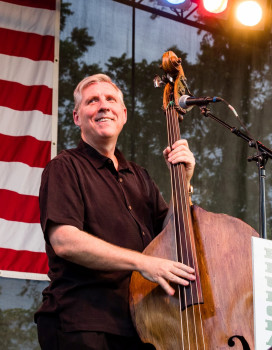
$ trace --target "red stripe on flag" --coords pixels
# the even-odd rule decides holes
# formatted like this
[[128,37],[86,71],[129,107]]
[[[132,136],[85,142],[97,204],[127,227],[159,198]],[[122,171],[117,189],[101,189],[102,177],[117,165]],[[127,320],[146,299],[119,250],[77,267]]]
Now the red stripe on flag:
[[38,197],[34,196],[26,195],[19,194],[15,192],[3,189],[0,189],[0,216],[1,218],[9,221],[13,221],[29,223],[40,223],[39,202]]
[[10,249],[0,248],[0,262],[1,270],[23,272],[45,274],[47,274],[49,269],[48,266],[48,261],[46,253],[38,252],[22,251],[18,251]]
[[15,0],[4,0],[5,2],[19,5],[24,6],[46,9],[51,10],[55,10],[56,8],[55,0]]
[[44,168],[50,160],[51,156],[51,141],[40,141],[31,136],[12,136],[0,134],[0,161],[11,162],[21,162],[26,164],[32,167]]
[[47,87],[43,85],[37,86],[25,86],[19,83],[2,80],[0,80],[0,92],[1,90],[0,99],[0,105],[6,107],[17,110],[26,111],[39,110],[45,114],[52,115],[52,89]]
[[1,40],[0,53],[8,55],[28,58],[36,61],[43,60],[54,61],[54,36],[44,36],[32,33],[28,33],[11,30],[10,29],[0,28],[0,34]]

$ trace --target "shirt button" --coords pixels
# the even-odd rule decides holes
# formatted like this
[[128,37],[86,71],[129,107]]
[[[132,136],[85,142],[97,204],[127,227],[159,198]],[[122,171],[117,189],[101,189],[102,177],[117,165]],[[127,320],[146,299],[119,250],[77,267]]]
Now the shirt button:
[[112,161],[113,160],[109,159],[107,160],[110,165],[112,162]]
[[142,230],[142,235],[145,236],[145,232],[143,231]]
[[128,208],[131,212],[132,208],[129,204]]
[[124,181],[122,180],[124,179],[120,178],[117,180],[121,183]]

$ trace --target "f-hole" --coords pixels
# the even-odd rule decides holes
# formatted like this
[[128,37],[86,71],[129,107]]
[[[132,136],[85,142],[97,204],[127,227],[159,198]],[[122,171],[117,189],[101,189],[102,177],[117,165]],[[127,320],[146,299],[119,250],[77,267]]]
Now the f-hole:
[[236,335],[231,337],[230,337],[228,341],[228,345],[231,347],[234,347],[235,345],[235,341],[232,339],[236,338],[240,340],[242,344],[243,348],[243,350],[250,350],[250,348],[247,342],[243,336],[240,336]]

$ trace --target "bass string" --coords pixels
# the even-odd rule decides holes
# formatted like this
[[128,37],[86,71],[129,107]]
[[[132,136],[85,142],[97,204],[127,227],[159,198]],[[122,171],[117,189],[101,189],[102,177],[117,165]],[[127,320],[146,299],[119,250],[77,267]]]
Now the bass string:
[[[174,225],[175,229],[177,226],[177,222],[176,222],[178,219],[175,214],[176,213],[175,206],[175,202],[177,202],[175,186],[176,185],[175,176],[175,175],[172,170],[172,166],[171,164],[170,170],[171,180],[172,199],[173,211]],[[168,139],[168,144],[171,146],[173,143],[173,126],[171,120],[172,119],[171,114],[171,109],[169,106],[166,110],[167,131]],[[180,320],[181,324],[180,325],[181,329],[180,330],[182,345],[182,349],[185,349],[183,331],[183,323],[182,312],[181,303],[180,301],[179,306],[180,310]],[[175,234],[175,243],[177,260],[179,261],[179,250],[182,253],[181,249],[179,249],[178,244],[180,244],[180,241],[177,241],[176,231]],[[181,301],[181,291],[179,287],[178,289],[179,299]],[[181,257],[181,258],[183,262],[183,257]]]
[[[176,208],[176,212],[178,216],[178,220],[179,224],[177,234],[180,241],[180,245],[184,251],[183,256],[183,263],[195,267],[194,255],[192,253],[192,246],[189,221],[190,217],[188,195],[186,185],[187,185],[185,169],[184,165],[179,164],[173,167],[173,171],[176,184],[176,195],[179,197],[177,203],[179,207]],[[194,300],[194,294],[192,288],[192,284],[190,283],[188,292],[192,307],[188,310],[188,303],[187,296],[186,287],[182,287],[185,300],[186,314],[187,332],[188,344],[190,344],[190,339],[194,337],[196,345],[198,349],[199,340],[197,339],[197,335],[196,318],[194,304],[199,305],[199,297],[197,293],[197,300]],[[180,131],[178,123],[178,115],[175,109],[173,108],[171,109],[172,139],[172,143],[180,138]],[[188,316],[189,310],[192,314],[193,324],[193,330],[191,335],[190,333],[189,320]],[[184,232],[184,236],[183,245],[181,241],[182,237],[181,233]],[[179,218],[181,213],[182,219]]]
[[[184,203],[182,212],[185,225],[184,229],[186,246],[187,262],[190,262],[190,265],[194,267],[196,273],[200,273],[197,270],[198,266],[196,254],[193,254],[195,246],[192,240],[193,235],[192,228],[191,208],[190,207],[189,196],[186,185],[187,185],[186,177],[185,166],[180,164],[177,168],[178,175],[177,178],[179,182],[179,189],[182,194],[183,198],[182,203]],[[191,308],[193,316],[194,324],[194,330],[197,348],[198,350],[198,344],[202,342],[202,349],[205,349],[204,332],[203,327],[202,316],[200,307],[199,288],[199,279],[197,278],[195,282],[196,298],[196,302],[194,299],[194,294],[192,290],[192,284],[190,281],[191,298],[192,302],[192,306]],[[178,120],[178,115],[177,111],[173,108],[172,112],[173,114],[172,118],[174,127],[176,139],[180,139],[180,130]],[[201,330],[201,334],[200,339],[196,339],[198,338],[197,326],[196,321],[198,315]],[[196,310],[193,305],[195,304],[197,305]],[[190,249],[190,255],[188,247]]]
[[[185,212],[186,218],[183,216],[184,221],[187,227],[188,233],[185,237],[189,237],[189,242],[190,248],[192,253],[196,245],[192,242],[193,232],[191,232],[192,228],[192,222],[191,211],[187,189],[184,185],[180,186],[180,190],[183,191],[183,195],[185,207]],[[196,284],[196,301],[197,308],[196,310],[198,314],[201,331],[201,337],[200,342],[202,339],[203,349],[205,349],[204,330],[201,311],[200,304],[199,291],[199,287],[200,280],[197,278],[195,282]],[[178,168],[179,174],[178,178],[182,184],[186,184],[186,179],[185,166],[179,166]],[[172,118],[176,129],[175,135],[180,139],[180,130],[178,120],[178,116],[176,111],[173,107],[173,114],[177,116]],[[199,273],[198,268],[197,258],[196,254],[190,254],[192,258],[193,267],[197,273]],[[194,323],[195,331],[196,339],[197,337],[196,322],[195,308],[192,305]],[[192,296],[192,304],[194,304],[193,295]],[[189,286],[192,286],[191,282]],[[187,248],[187,253],[189,251]],[[187,245],[187,238],[186,243]],[[192,294],[192,288],[191,291]],[[198,340],[197,343],[198,345]]]
[[[175,220],[174,221],[176,236],[176,245],[178,260],[183,263],[188,263],[188,250],[186,232],[186,228],[181,226],[185,224],[184,212],[181,199],[181,186],[180,182],[178,178],[179,174],[178,169],[181,165],[171,165],[171,175],[173,186],[173,196],[174,216]],[[182,337],[187,338],[187,343],[190,348],[190,336],[189,315],[189,311],[187,307],[188,304],[187,295],[185,287],[180,287],[179,285],[180,299],[180,316],[182,328]],[[176,125],[175,120],[177,116],[172,106],[169,111],[169,144],[171,145],[180,138]],[[185,317],[185,322],[183,322],[183,318],[182,305],[183,301],[180,298],[184,297]],[[181,239],[181,232],[185,232],[185,244],[182,244]],[[192,296],[192,289],[191,291],[191,298]]]
[[[192,227],[189,223],[191,218],[189,198],[186,186],[187,185],[185,167],[183,164],[179,164],[171,166],[172,195],[174,208],[174,221],[177,232],[176,242],[179,241],[175,248],[180,251],[180,255],[177,250],[177,256],[181,258],[181,262],[191,265],[196,270],[197,264],[196,257],[193,253],[193,243],[191,237],[192,232],[190,232]],[[194,300],[194,294],[192,290],[192,284],[190,281],[190,297],[192,305],[191,310],[192,313],[194,334],[196,341],[197,349],[200,340],[205,348],[203,325],[199,299],[198,279],[196,279],[196,300]],[[172,106],[167,114],[168,134],[168,140],[170,145],[171,145],[180,138],[180,130],[178,120],[178,114],[174,107]],[[183,288],[183,293],[185,301],[186,322],[186,326],[181,329],[187,329],[188,344],[190,344],[189,339],[190,338],[188,310],[187,306],[188,304],[186,289],[184,286],[177,289]],[[196,321],[197,315],[194,313],[198,314],[201,331],[201,339],[197,339],[198,335]],[[181,232],[184,231],[185,237],[185,244],[181,242]],[[195,312],[194,304],[198,305]],[[181,318],[181,324],[182,322],[182,316]]]
[[[183,199],[181,203],[183,203],[182,209],[183,218],[185,225],[184,230],[185,234],[185,238],[187,259],[186,263],[190,262],[194,268],[196,272],[198,267],[196,254],[193,254],[194,249],[195,245],[192,241],[193,232],[191,232],[192,228],[191,217],[191,212],[190,208],[189,197],[186,186],[187,184],[186,177],[185,166],[180,164],[177,168],[178,173],[177,178],[179,182],[179,189],[182,194]],[[191,311],[192,309],[194,324],[194,329],[197,347],[198,348],[199,340],[198,342],[196,319],[198,315],[201,331],[201,336],[200,343],[202,340],[203,348],[205,350],[204,332],[203,327],[202,316],[200,306],[199,290],[198,285],[199,281],[197,278],[195,282],[196,284],[196,303],[194,299],[194,294],[192,290],[192,285],[190,281],[190,285],[192,305]],[[180,130],[178,120],[178,114],[174,107],[172,109],[172,119],[175,131],[174,132],[177,141],[180,137]],[[194,304],[198,305],[195,311]],[[191,252],[189,255],[189,247]],[[177,212],[180,213],[180,210]]]

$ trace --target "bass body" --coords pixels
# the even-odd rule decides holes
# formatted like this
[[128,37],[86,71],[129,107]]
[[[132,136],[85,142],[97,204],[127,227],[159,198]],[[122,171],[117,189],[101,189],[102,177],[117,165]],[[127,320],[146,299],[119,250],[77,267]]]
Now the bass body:
[[[175,286],[175,296],[168,296],[160,286],[145,279],[137,272],[133,272],[130,287],[130,307],[133,320],[139,335],[143,342],[152,343],[157,350],[207,350],[224,349],[254,350],[253,302],[251,236],[258,236],[257,232],[243,221],[227,215],[208,212],[196,206],[191,207],[199,275],[202,292],[201,300],[184,308],[186,291],[191,287]],[[177,260],[176,242],[173,234],[174,224],[174,217],[171,215],[164,229],[149,245],[143,253],[168,259]]]

